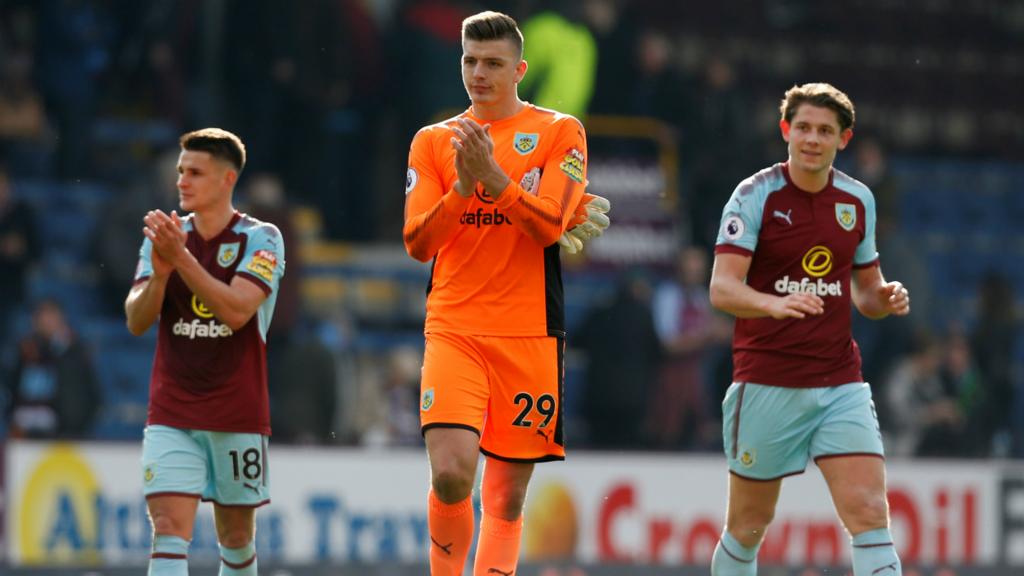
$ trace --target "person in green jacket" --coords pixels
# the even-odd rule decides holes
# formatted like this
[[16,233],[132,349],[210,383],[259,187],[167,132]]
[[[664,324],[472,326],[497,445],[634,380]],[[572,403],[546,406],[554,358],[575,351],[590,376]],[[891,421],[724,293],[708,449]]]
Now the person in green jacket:
[[520,84],[521,91],[533,104],[547,108],[552,108],[577,117],[585,116],[593,93],[598,54],[596,41],[585,24],[571,20],[558,10],[549,9],[530,17],[522,27],[524,38],[524,58],[530,64],[530,74],[526,75]]

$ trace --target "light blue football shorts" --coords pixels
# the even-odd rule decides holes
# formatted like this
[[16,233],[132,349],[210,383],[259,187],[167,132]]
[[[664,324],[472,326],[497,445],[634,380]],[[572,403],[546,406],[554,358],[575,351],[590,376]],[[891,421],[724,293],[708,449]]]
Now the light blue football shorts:
[[801,473],[805,470],[808,460],[845,455],[884,455],[880,431],[869,383],[856,382],[833,387],[793,388],[746,383],[732,383],[723,402],[723,438],[730,471],[740,477],[757,480],[771,480]]
[[149,425],[144,430],[142,465],[144,494],[147,498],[156,495],[195,495],[205,500],[228,506],[260,506],[270,501],[267,462],[267,437],[256,433],[233,433],[183,429],[159,425]]

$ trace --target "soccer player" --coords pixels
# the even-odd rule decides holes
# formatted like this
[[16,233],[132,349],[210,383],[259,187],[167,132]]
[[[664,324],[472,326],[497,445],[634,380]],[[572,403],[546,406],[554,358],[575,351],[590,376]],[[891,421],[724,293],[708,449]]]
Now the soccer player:
[[585,197],[587,154],[585,131],[577,118],[523,102],[517,95],[517,85],[528,69],[522,57],[522,36],[515,20],[501,13],[483,12],[465,19],[462,28],[462,78],[472,106],[452,119],[420,129],[412,141],[407,172],[404,242],[409,255],[420,261],[434,260],[428,292],[420,414],[430,465],[431,487],[428,496],[431,575],[461,576],[474,534],[474,515],[470,499],[480,452],[486,457],[481,487],[482,515],[474,575],[512,575],[517,567],[525,494],[535,463],[564,459],[562,407],[563,360],[565,331],[558,241]]
[[233,210],[232,192],[245,163],[245,147],[236,135],[220,129],[209,128],[182,135],[177,184],[181,209],[192,214],[183,219],[175,212],[150,211],[144,218],[143,240],[134,284],[125,302],[128,329],[138,336],[159,320],[157,347],[151,376],[148,418],[143,440],[142,479],[154,533],[149,572],[150,576],[187,575],[187,554],[199,498],[213,502],[221,556],[220,575],[256,575],[255,508],[269,502],[266,451],[270,432],[265,342],[286,260],[279,229]]
[[832,167],[837,151],[845,148],[853,135],[854,107],[847,95],[826,83],[810,83],[787,90],[781,106],[781,133],[788,146],[788,161],[760,171],[739,184],[723,211],[711,281],[712,304],[737,317],[733,342],[734,380],[723,402],[723,436],[730,472],[726,527],[712,559],[713,576],[750,576],[756,574],[756,557],[766,528],[772,520],[783,477],[803,472],[809,459],[814,459],[827,482],[838,516],[852,537],[854,576],[902,574],[888,525],[883,448],[869,384],[862,381],[860,352],[851,335],[851,301],[863,315],[873,319],[910,313],[908,290],[900,283],[883,279],[875,246],[875,202],[868,187]]

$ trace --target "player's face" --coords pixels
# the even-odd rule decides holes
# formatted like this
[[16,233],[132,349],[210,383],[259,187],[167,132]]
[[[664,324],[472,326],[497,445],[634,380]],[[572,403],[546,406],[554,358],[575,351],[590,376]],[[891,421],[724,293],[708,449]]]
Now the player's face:
[[838,150],[844,149],[852,134],[852,129],[840,130],[837,113],[831,109],[806,103],[799,106],[796,113],[788,124],[783,120],[782,125],[783,138],[788,142],[788,147],[790,167],[809,173],[819,173],[830,169]]
[[464,85],[471,101],[478,105],[491,105],[500,104],[517,98],[516,84],[521,80],[526,69],[526,63],[521,59],[514,43],[509,39],[479,41],[463,40],[462,74]]
[[188,212],[200,212],[225,202],[230,203],[230,195],[236,172],[224,163],[215,159],[208,152],[183,150],[179,157],[177,186],[179,194],[179,205],[182,210]]

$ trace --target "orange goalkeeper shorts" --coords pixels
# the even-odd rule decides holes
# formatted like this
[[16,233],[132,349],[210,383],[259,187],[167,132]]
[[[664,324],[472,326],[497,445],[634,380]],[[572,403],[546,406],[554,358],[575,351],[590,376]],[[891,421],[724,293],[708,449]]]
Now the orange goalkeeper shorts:
[[462,428],[474,431],[479,435],[481,452],[488,456],[511,462],[540,462],[564,459],[562,407],[564,339],[557,337],[513,337],[473,336],[435,332],[426,334],[421,387],[420,419],[422,432],[437,427]]

